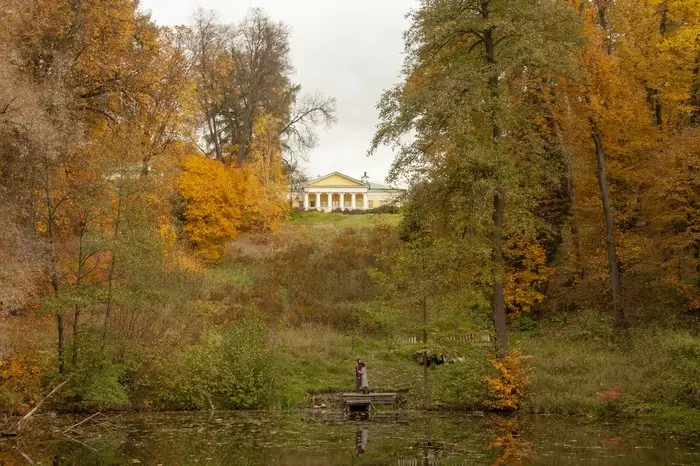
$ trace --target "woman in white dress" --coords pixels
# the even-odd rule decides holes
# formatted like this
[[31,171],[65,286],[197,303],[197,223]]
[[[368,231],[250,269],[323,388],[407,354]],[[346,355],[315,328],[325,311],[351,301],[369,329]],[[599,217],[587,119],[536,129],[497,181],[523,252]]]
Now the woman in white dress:
[[368,393],[369,389],[368,390],[367,374],[367,370],[366,366],[363,361],[362,363],[361,361],[360,374],[361,381],[360,384],[360,390],[364,393]]

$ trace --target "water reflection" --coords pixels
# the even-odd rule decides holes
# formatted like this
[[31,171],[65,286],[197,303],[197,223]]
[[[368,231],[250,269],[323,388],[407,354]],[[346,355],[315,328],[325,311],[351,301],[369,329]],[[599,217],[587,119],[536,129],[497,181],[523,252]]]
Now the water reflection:
[[363,427],[364,428],[358,428],[356,434],[356,442],[355,450],[357,457],[361,457],[364,453],[367,447],[368,429]]
[[108,465],[137,464],[280,465],[392,464],[399,466],[455,465],[582,464],[622,465],[637,464],[700,464],[700,443],[697,436],[674,434],[657,428],[584,424],[574,419],[476,416],[468,414],[439,414],[378,412],[369,419],[348,419],[340,411],[327,410],[288,414],[264,412],[232,413],[161,413],[124,416],[112,424],[86,423],[71,431],[65,430],[81,419],[77,417],[55,418],[42,427],[38,420],[31,435],[0,443],[0,464]]
[[488,448],[497,452],[497,455],[492,464],[495,466],[508,465],[513,465],[517,466],[523,464],[523,460],[530,457],[532,453],[532,443],[528,441],[521,435],[522,428],[519,417],[506,417],[496,416],[489,419],[493,433],[488,442]]

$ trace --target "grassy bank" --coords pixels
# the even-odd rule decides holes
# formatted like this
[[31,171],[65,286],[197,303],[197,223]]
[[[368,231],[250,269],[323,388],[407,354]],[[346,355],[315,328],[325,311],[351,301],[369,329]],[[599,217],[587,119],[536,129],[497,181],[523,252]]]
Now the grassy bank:
[[[509,329],[510,347],[522,353],[530,380],[521,407],[526,412],[606,417],[630,416],[698,422],[697,408],[700,404],[700,339],[681,325],[637,322],[622,341],[614,341],[610,317],[595,311],[575,311],[536,317],[527,316],[513,320]],[[422,407],[424,401],[422,367],[414,357],[423,345],[401,344],[400,339],[415,329],[415,316],[407,311],[386,307],[373,292],[356,297],[357,301],[351,303],[332,294],[345,287],[350,276],[362,277],[363,263],[353,273],[342,260],[338,270],[331,270],[329,283],[318,282],[300,291],[315,299],[293,304],[293,291],[299,285],[287,279],[264,286],[282,300],[281,312],[269,335],[276,361],[277,407],[307,406],[312,395],[344,391],[352,388],[352,362],[359,357],[368,364],[370,385],[377,390],[409,390],[410,407]],[[272,239],[261,243],[245,237],[236,257],[209,270],[212,298],[242,294],[243,289],[253,292],[260,287],[262,257],[270,257],[270,248],[293,247],[312,238],[314,256],[326,250],[329,258],[343,257],[348,228],[369,232],[379,224],[396,224],[401,218],[395,215],[347,215],[310,212],[299,214]],[[450,350],[456,357],[455,363],[430,367],[429,374],[432,408],[480,408],[489,391],[484,379],[495,374],[488,361],[492,356],[492,348],[469,344],[445,346],[435,342],[442,336],[439,332],[431,336],[430,348],[436,351]],[[282,266],[311,277],[316,272],[314,267],[306,268],[310,259],[295,256],[294,263],[271,261],[276,274]],[[483,323],[489,309],[472,310],[464,318]],[[350,241],[348,248],[354,250],[366,246]]]
[[288,224],[300,226],[329,225],[340,228],[351,227],[364,227],[371,226],[382,223],[394,226],[398,225],[401,219],[401,214],[383,213],[353,214],[352,215],[337,213],[326,213],[314,211],[306,212],[294,212]]
[[[286,329],[275,333],[275,343],[281,370],[283,405],[295,407],[307,406],[310,396],[349,391],[354,388],[353,364],[356,358],[360,358],[367,364],[369,384],[373,391],[408,391],[408,408],[424,408],[423,368],[412,356],[421,349],[420,345],[402,344],[395,340],[360,337],[341,334],[329,328],[308,327],[299,329]],[[460,407],[467,409],[478,408],[484,389],[484,378],[488,370],[484,348],[477,346],[465,346],[459,349],[465,360],[454,364],[431,365],[429,372],[429,389],[432,409]]]
[[[537,319],[525,318],[514,321],[509,330],[511,347],[523,353],[530,380],[521,408],[526,412],[591,416],[630,416],[680,422],[700,424],[696,401],[700,392],[700,340],[684,330],[654,327],[634,327],[622,343],[613,342],[609,317],[593,312],[576,312]],[[362,324],[342,331],[330,325],[308,323],[303,325],[280,324],[271,331],[279,397],[275,404],[280,407],[307,406],[312,395],[346,391],[353,385],[352,373],[353,361],[359,357],[368,363],[370,386],[378,390],[409,390],[410,407],[423,407],[422,367],[413,357],[423,347],[419,344],[401,344],[400,338],[409,315],[404,311],[388,308],[375,302],[362,304]],[[460,358],[454,363],[430,367],[429,374],[432,408],[480,408],[488,392],[484,379],[493,373],[488,361],[493,348],[466,344],[450,348]],[[210,270],[214,281],[230,292],[231,285],[253,287],[251,267],[232,260]],[[617,387],[620,391],[610,400],[600,399]]]
[[[700,341],[687,335],[661,330],[634,330],[624,346],[613,344],[607,336],[589,334],[592,325],[603,325],[607,319],[589,315],[573,315],[565,322],[541,321],[536,331],[511,331],[512,346],[523,353],[530,380],[522,405],[524,413],[559,414],[611,419],[637,418],[654,422],[700,427],[700,410],[693,404],[699,387],[700,357],[696,352]],[[352,387],[352,363],[357,356],[367,361],[371,388],[378,390],[409,390],[409,407],[423,408],[422,367],[412,357],[421,345],[403,345],[389,338],[373,338],[344,335],[326,327],[286,328],[276,332],[274,340],[281,370],[283,406],[306,406],[313,395],[346,391]],[[455,349],[463,359],[454,363],[431,367],[429,374],[432,409],[480,409],[488,393],[484,377],[494,374],[487,362],[492,348],[465,345]],[[619,394],[607,401],[603,397],[620,386]]]
[[531,383],[524,404],[526,410],[539,413],[560,413],[580,415],[606,415],[684,418],[700,424],[700,340],[686,329],[654,326],[638,326],[630,329],[625,339],[617,342],[612,338],[610,317],[594,312],[580,312],[538,320],[530,331],[512,331],[511,342],[532,358],[527,362],[531,372]]
[[[54,403],[54,409],[66,411],[128,409],[181,410],[260,408],[292,409],[308,407],[313,397],[353,389],[353,363],[358,357],[367,363],[370,388],[383,391],[408,391],[408,408],[424,408],[423,366],[419,362],[423,344],[406,342],[420,333],[421,320],[415,311],[383,300],[369,269],[383,266],[377,257],[397,246],[395,225],[401,217],[381,214],[345,215],[302,213],[273,234],[240,236],[222,262],[198,271],[182,294],[185,306],[172,313],[182,336],[165,351],[144,338],[143,346],[116,346],[121,351],[116,363],[98,371],[100,377],[78,378]],[[530,380],[520,407],[525,412],[607,418],[635,418],[700,427],[700,339],[692,330],[698,323],[690,316],[681,322],[636,322],[622,340],[614,340],[609,316],[595,311],[571,311],[513,318],[508,329],[510,348],[519,351]],[[489,362],[495,350],[489,345],[467,343],[453,336],[489,328],[490,314],[487,301],[465,307],[460,296],[431,313],[428,349],[433,355],[448,354],[449,363],[431,365],[428,372],[431,409],[482,409],[490,393],[486,378],[497,374]],[[54,365],[48,358],[45,363],[20,360],[0,373],[6,380],[0,400],[8,409],[22,402],[26,410],[52,383],[41,378],[41,364]],[[100,364],[100,337],[94,336],[93,353],[80,354],[86,363]]]

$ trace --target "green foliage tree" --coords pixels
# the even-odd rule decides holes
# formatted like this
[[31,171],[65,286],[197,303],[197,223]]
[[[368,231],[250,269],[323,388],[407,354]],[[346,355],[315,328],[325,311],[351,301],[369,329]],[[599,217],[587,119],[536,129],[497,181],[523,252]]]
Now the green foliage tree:
[[408,308],[408,311],[417,317],[419,328],[422,337],[423,349],[422,354],[424,400],[426,409],[430,409],[430,395],[428,375],[429,334],[434,333],[437,316],[441,311],[442,299],[451,291],[457,289],[457,271],[451,265],[457,262],[458,254],[453,245],[443,240],[434,241],[426,237],[418,237],[402,244],[399,248],[381,255],[380,262],[384,271],[374,270],[373,275],[379,281],[381,291],[391,304]]
[[[567,71],[567,55],[576,42],[576,19],[564,1],[444,0],[424,0],[412,16],[412,25],[406,35],[407,56],[403,82],[385,94],[379,104],[381,121],[372,144],[373,149],[382,143],[397,144],[399,151],[392,168],[391,178],[406,176],[414,181],[428,179],[439,194],[435,197],[451,215],[448,225],[452,233],[460,236],[479,235],[491,250],[490,270],[492,313],[501,356],[507,354],[506,321],[504,294],[505,275],[503,251],[505,220],[517,234],[525,231],[538,197],[551,172],[543,156],[544,141],[536,122],[544,110],[529,98],[539,89],[552,86],[552,75]],[[414,135],[410,142],[404,142],[407,134]]]

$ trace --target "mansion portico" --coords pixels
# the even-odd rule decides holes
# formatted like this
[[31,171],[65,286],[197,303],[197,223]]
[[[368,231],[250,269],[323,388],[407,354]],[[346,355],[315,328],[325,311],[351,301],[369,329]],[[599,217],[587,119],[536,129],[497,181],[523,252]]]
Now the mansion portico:
[[337,171],[304,184],[298,194],[301,198],[304,210],[330,211],[336,209],[352,210],[359,209],[366,210],[376,208],[394,202],[402,194],[404,190],[368,181],[366,174],[359,180],[352,178]]

